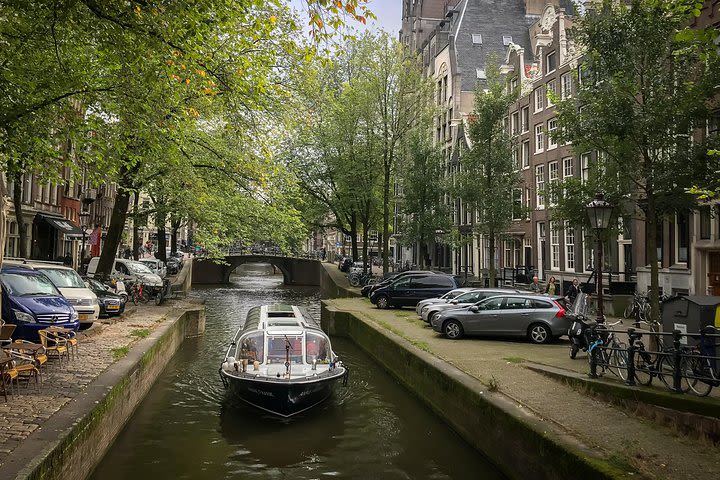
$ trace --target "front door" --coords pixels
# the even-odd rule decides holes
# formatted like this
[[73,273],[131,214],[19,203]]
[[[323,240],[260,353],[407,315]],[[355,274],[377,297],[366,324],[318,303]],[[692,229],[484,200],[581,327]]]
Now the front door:
[[467,333],[483,335],[498,335],[502,328],[501,321],[503,304],[504,304],[505,297],[498,297],[489,299],[478,306],[478,312],[468,312],[467,319],[464,323],[463,327]]

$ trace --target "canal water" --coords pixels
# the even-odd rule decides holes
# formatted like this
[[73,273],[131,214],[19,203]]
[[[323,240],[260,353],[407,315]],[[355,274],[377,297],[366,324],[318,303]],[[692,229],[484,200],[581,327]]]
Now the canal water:
[[340,338],[333,339],[333,348],[350,368],[348,387],[338,385],[334,395],[324,403],[297,417],[280,419],[239,404],[226,396],[217,371],[229,342],[244,320],[245,313],[252,306],[271,303],[288,303],[306,306],[319,319],[319,293],[316,289],[283,286],[281,276],[267,275],[266,266],[257,266],[232,277],[230,286],[195,290],[193,295],[206,299],[207,319],[205,336],[185,341],[91,477],[91,480],[145,480],[182,479],[205,480],[236,479],[316,479],[334,477],[346,479],[499,479],[503,476],[488,462],[350,341]]

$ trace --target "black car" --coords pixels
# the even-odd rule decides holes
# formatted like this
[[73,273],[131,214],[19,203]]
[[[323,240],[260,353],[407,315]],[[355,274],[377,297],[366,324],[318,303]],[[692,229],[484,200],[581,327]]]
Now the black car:
[[124,312],[125,302],[123,297],[110,291],[103,283],[93,278],[85,277],[83,279],[90,290],[98,297],[98,301],[100,308],[100,317],[105,318],[122,314]]
[[442,274],[441,272],[437,272],[425,270],[411,270],[407,271],[400,271],[388,272],[384,274],[381,280],[373,284],[367,285],[361,290],[361,294],[369,298],[376,289],[384,287],[397,280],[406,276],[422,275],[427,274]]
[[381,309],[392,307],[415,306],[419,301],[424,299],[438,297],[460,286],[457,278],[450,275],[425,272],[424,273],[398,276],[388,284],[379,287],[373,290],[369,297],[371,302]]

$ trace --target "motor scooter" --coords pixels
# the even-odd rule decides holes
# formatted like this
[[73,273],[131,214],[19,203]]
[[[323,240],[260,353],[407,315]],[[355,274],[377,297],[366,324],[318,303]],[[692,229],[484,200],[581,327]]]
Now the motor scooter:
[[566,314],[573,321],[568,331],[568,336],[571,343],[570,351],[569,355],[571,359],[575,359],[577,354],[580,350],[587,351],[590,345],[589,336],[591,329],[597,325],[597,321],[588,319],[585,315],[587,308],[587,294],[580,292],[576,298],[575,301]]

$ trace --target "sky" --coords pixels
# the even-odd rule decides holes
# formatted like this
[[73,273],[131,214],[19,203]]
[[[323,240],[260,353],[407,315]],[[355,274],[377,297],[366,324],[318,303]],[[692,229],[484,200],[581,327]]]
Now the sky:
[[[371,10],[378,18],[377,21],[369,20],[366,27],[356,21],[358,28],[362,29],[361,27],[375,30],[386,30],[391,36],[396,37],[401,26],[402,0],[369,0],[368,5]],[[305,0],[290,0],[289,4],[296,8],[300,8]]]

